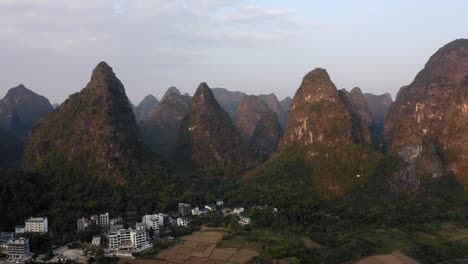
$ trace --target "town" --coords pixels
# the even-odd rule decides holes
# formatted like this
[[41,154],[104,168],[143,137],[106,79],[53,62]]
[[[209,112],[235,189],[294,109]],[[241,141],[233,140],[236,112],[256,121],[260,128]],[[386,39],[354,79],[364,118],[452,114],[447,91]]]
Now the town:
[[248,225],[252,222],[249,213],[254,210],[267,208],[276,214],[277,209],[266,206],[252,206],[248,211],[239,205],[232,208],[224,206],[223,199],[216,199],[215,203],[205,205],[201,207],[193,207],[191,204],[180,202],[176,210],[165,213],[161,212],[142,215],[136,219],[128,219],[121,216],[114,216],[106,212],[80,217],[76,222],[77,239],[73,242],[57,247],[48,254],[38,254],[32,251],[30,245],[30,235],[48,236],[48,217],[29,217],[23,225],[18,225],[13,232],[4,231],[0,232],[0,253],[3,258],[0,262],[5,264],[9,263],[48,262],[56,263],[61,262],[90,263],[100,254],[104,257],[131,257],[148,250],[159,243],[170,242],[176,242],[177,238],[171,228],[189,229],[193,220],[201,217],[205,217],[212,213],[217,213],[224,217],[235,216],[239,225]]

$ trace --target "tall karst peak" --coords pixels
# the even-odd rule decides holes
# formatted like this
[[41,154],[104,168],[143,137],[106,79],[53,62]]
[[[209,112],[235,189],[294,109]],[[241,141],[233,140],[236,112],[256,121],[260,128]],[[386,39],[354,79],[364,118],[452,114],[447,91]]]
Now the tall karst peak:
[[[326,70],[318,68],[308,73],[304,78],[293,99],[290,110],[288,124],[280,143],[278,155],[273,155],[273,159],[279,159],[292,153],[303,153],[303,159],[314,168],[314,175],[310,175],[314,186],[310,186],[316,192],[326,197],[337,197],[345,194],[358,184],[365,182],[371,171],[371,163],[377,157],[360,141],[362,137],[353,116],[349,101],[346,96],[340,95]],[[342,175],[344,170],[346,175]]]
[[278,117],[273,111],[268,111],[262,115],[260,119],[257,123],[254,130],[250,144],[250,149],[256,157],[264,161],[268,160],[274,151],[276,151],[280,140],[282,135],[282,131],[281,126],[279,122]]
[[230,168],[236,170],[241,169],[249,159],[249,154],[245,147],[242,143],[239,134],[226,111],[220,107],[211,90],[206,83],[201,83],[198,88],[192,99],[190,111],[182,123],[179,135],[179,145],[180,153],[194,163],[196,167],[204,170],[216,168],[220,169],[225,168]]
[[209,87],[205,82],[202,82],[198,87],[193,97],[192,103],[192,107],[196,107],[199,105],[212,105],[215,107],[220,107],[219,103],[216,100],[214,95],[212,91]]
[[398,174],[393,175],[395,181],[407,183],[401,188],[394,191],[409,191],[419,189],[422,177],[429,174],[431,179],[446,175],[452,170],[468,191],[468,132],[468,116],[464,109],[468,102],[468,87],[464,81],[468,78],[468,39],[460,39],[449,43],[440,49],[431,57],[424,67],[417,75],[412,83],[400,90],[396,100],[391,106],[385,120],[384,134],[386,143],[390,151],[398,153],[406,162],[405,169]]
[[48,99],[43,96],[39,95],[25,87],[23,83],[13,88],[9,89],[4,98],[0,100],[0,129],[3,129],[9,132],[13,135],[21,137],[25,137],[29,131],[39,120],[41,118],[53,110],[53,108]]
[[42,119],[34,129],[28,139],[22,165],[28,168],[41,170],[44,164],[53,163],[58,161],[63,162],[65,168],[80,168],[84,175],[91,177],[97,177],[105,181],[117,184],[125,184],[128,172],[139,164],[139,156],[141,149],[141,141],[133,112],[123,86],[110,67],[105,63],[101,62],[93,71],[91,79],[87,86],[78,93],[71,95],[62,105]]
[[355,86],[349,93],[349,100],[351,104],[351,108],[352,112],[357,116],[352,117],[356,119],[359,118],[360,124],[358,128],[362,137],[363,142],[367,144],[372,144],[371,134],[369,129],[372,124],[372,118],[367,104],[360,88]]
[[180,91],[174,86],[170,86],[172,87],[169,87],[164,96],[164,97],[170,95],[174,94],[175,95],[181,95]]
[[91,79],[87,86],[88,89],[92,89],[98,92],[107,92],[105,91],[111,92],[125,94],[125,90],[123,85],[119,79],[116,76],[112,69],[106,62],[102,61],[102,62],[98,63],[94,69],[92,73]]
[[144,122],[141,126],[141,129],[144,143],[151,147],[152,150],[162,156],[167,158],[175,154],[177,140],[177,136],[182,120],[189,112],[191,101],[191,97],[187,95],[181,95],[180,91],[175,87],[169,87],[165,94],[156,108]]
[[138,122],[145,121],[148,119],[155,110],[159,104],[159,100],[154,96],[150,94],[150,95],[145,96],[143,100],[139,103],[137,107],[134,108],[135,114],[135,116]]
[[269,112],[272,112],[265,102],[258,96],[253,95],[249,95],[242,98],[238,109],[235,116],[235,124],[238,129],[240,133],[241,137],[245,144],[250,144],[255,128],[257,124],[262,117]]

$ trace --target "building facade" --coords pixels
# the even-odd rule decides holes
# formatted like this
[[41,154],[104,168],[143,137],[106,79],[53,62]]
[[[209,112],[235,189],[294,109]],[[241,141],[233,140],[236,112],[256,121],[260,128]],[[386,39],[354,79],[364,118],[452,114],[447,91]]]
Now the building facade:
[[131,250],[139,248],[148,243],[148,233],[144,230],[137,230],[129,228],[130,229],[121,229],[116,232],[109,234],[109,249],[117,251],[124,250]]
[[31,256],[30,251],[29,244],[29,240],[26,238],[20,238],[18,239],[13,239],[8,242],[8,248],[7,253],[10,258],[21,259],[29,258]]
[[80,231],[86,230],[90,225],[90,223],[89,219],[83,217],[77,220],[77,230]]
[[14,239],[15,235],[13,232],[0,232],[0,252],[6,252],[8,248],[8,242],[13,239]]
[[32,217],[25,221],[25,231],[31,233],[43,233],[43,234],[48,232],[48,221],[47,217]]
[[180,216],[189,216],[191,214],[192,208],[190,204],[183,203],[179,203],[178,206],[178,211]]
[[143,222],[146,226],[147,231],[148,230],[151,228],[154,230],[159,230],[160,226],[159,220],[159,216],[156,214],[152,214],[154,215],[146,215],[142,217],[142,224]]
[[100,214],[99,217],[99,225],[103,227],[107,227],[111,224],[110,223],[109,213],[103,213],[105,214]]
[[187,227],[189,223],[189,222],[188,218],[184,217],[179,217],[181,218],[177,218],[177,226]]
[[93,236],[92,240],[92,244],[97,247],[99,247],[101,244],[101,237],[100,235],[96,235],[94,236]]

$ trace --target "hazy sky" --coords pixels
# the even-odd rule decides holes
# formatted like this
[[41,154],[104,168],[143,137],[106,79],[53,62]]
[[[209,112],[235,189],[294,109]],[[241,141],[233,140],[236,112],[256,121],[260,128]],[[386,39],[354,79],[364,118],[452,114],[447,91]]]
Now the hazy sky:
[[174,85],[182,91],[192,94],[201,81],[205,81],[212,87],[222,87],[254,94],[275,92],[280,99],[286,96],[293,96],[305,74],[316,67],[326,68],[338,88],[351,88],[358,85],[365,92],[379,93],[389,92],[394,96],[400,87],[410,82],[428,59],[438,48],[455,39],[468,37],[468,1],[390,0],[337,1],[219,0],[0,0],[0,98],[11,88],[20,83],[49,98],[52,103],[62,101],[85,86],[95,65],[102,60],[107,61],[124,84],[130,99],[136,104],[146,95],[151,93],[160,98],[168,87]]

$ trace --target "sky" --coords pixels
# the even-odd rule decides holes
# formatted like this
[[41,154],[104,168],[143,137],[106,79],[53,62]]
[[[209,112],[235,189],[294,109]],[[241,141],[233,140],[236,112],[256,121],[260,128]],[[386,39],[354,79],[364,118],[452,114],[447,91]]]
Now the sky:
[[388,92],[394,97],[400,87],[410,83],[432,54],[445,44],[455,39],[468,37],[468,23],[466,19],[468,1],[398,0],[332,0],[328,1],[302,0],[110,0],[0,0],[0,98],[10,89],[22,83],[32,90],[47,97],[53,103],[62,103],[70,94],[80,91],[89,81],[92,69],[101,61],[107,61],[124,85],[129,98],[135,105],[150,93],[160,99],[169,86],[176,86],[184,93],[193,94],[200,82],[207,82],[210,87],[222,87],[251,94],[275,93],[279,99],[294,95],[305,74],[317,67],[326,68],[337,88],[350,89],[357,86],[365,92],[380,94]]

